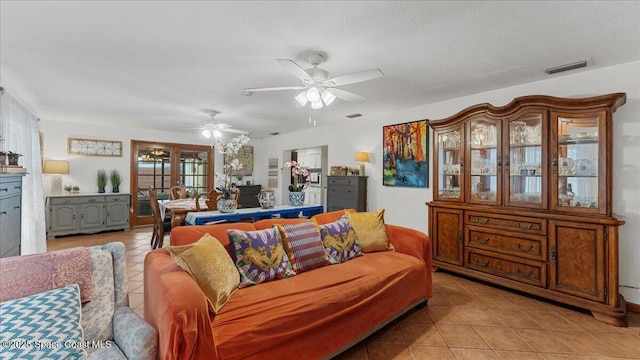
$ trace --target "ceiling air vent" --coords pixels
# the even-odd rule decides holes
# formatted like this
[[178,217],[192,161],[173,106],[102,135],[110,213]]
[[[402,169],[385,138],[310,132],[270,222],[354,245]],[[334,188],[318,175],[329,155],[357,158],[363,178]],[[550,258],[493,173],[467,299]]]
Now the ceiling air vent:
[[350,118],[355,118],[363,116],[361,115],[363,114],[355,113],[354,114],[346,115],[346,117],[352,119]]

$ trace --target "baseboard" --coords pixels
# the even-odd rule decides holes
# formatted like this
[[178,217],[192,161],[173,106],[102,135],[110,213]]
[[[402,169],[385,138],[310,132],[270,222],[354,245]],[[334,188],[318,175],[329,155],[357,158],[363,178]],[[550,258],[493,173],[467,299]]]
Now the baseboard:
[[640,304],[630,303],[631,302],[626,302],[626,308],[628,312],[632,312],[635,313],[640,314]]

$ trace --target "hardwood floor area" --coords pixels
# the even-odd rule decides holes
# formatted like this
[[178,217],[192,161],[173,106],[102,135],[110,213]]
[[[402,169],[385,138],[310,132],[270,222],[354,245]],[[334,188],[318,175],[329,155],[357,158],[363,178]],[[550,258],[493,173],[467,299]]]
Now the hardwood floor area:
[[[434,295],[425,308],[413,310],[337,357],[341,359],[382,359],[478,359],[526,360],[530,359],[569,360],[640,359],[640,314],[630,313],[628,317],[629,327],[623,328],[614,327],[595,320],[592,316],[576,310],[442,272],[434,272]],[[139,315],[143,317],[143,259],[150,249],[151,227],[139,227],[127,232],[121,231],[79,236],[71,236],[48,240],[48,250],[82,246],[99,245],[114,241],[122,241],[126,247],[130,305]],[[169,242],[168,235],[165,239],[165,247]]]

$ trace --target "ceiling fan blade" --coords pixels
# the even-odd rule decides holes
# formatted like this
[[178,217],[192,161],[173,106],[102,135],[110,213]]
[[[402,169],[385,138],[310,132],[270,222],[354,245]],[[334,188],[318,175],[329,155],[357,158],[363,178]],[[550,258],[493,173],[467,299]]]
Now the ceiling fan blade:
[[223,129],[218,129],[221,131],[234,133],[245,134],[249,134],[250,132],[248,131],[236,129],[230,128],[221,128]]
[[370,69],[372,70],[367,70],[344,75],[336,77],[332,79],[325,81],[324,85],[330,87],[346,85],[361,82],[383,77],[385,75],[378,69]]
[[330,88],[329,92],[333,93],[336,97],[341,99],[344,100],[356,103],[363,103],[365,102],[369,99],[365,97],[354,93],[349,91],[344,90],[335,88]]
[[243,93],[249,93],[266,91],[270,91],[291,90],[302,90],[306,88],[305,86],[285,86],[283,87],[278,87],[258,88],[249,88],[243,89]]
[[310,75],[301,67],[292,60],[288,59],[276,59],[285,69],[295,76],[300,79],[305,83],[313,83],[314,81]]

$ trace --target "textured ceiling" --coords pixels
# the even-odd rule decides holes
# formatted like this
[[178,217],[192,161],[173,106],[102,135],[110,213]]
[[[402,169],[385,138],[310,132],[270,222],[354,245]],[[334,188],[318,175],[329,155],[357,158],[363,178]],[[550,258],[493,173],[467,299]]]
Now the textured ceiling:
[[12,1],[0,0],[0,84],[43,119],[102,123],[177,131],[191,131],[209,119],[204,110],[212,109],[220,112],[216,120],[251,132],[256,138],[308,128],[309,111],[292,100],[296,93],[289,91],[241,95],[242,88],[299,85],[299,81],[274,60],[278,58],[289,58],[306,68],[309,52],[322,51],[328,59],[319,66],[334,76],[378,67],[386,77],[342,87],[371,99],[362,105],[339,100],[316,113],[318,126],[343,121],[352,113],[374,116],[441,100],[548,78],[543,69],[581,60],[589,60],[588,69],[640,60],[640,1],[613,2],[548,1],[410,1],[312,1]]

